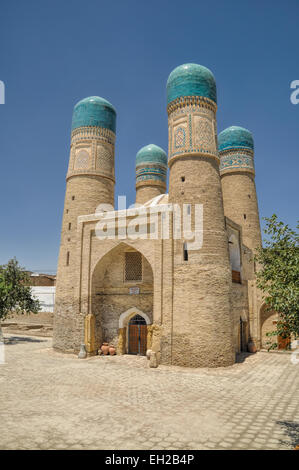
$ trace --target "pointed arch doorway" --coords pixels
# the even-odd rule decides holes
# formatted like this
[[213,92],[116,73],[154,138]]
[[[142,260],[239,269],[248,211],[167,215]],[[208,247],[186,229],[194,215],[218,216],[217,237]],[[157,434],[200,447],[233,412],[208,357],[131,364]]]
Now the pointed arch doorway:
[[120,315],[119,322],[119,335],[118,350],[120,354],[145,355],[148,348],[148,326],[152,324],[150,317],[144,312],[135,307],[132,307]]
[[144,318],[138,314],[131,318],[128,324],[128,353],[138,355],[145,355],[147,347],[147,327],[146,322]]

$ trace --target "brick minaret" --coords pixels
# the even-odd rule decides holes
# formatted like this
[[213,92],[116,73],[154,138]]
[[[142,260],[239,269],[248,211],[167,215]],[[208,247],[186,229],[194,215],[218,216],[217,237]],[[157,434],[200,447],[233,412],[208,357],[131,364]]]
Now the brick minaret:
[[220,169],[225,215],[233,220],[237,223],[242,226],[243,243],[252,250],[254,250],[261,245],[261,233],[255,181],[254,158],[254,144],[251,132],[241,127],[233,126],[226,129],[219,134],[218,140],[220,160]]
[[163,149],[153,144],[150,144],[140,149],[136,156],[136,203],[143,204],[147,201],[157,196],[166,192],[167,161],[167,156]]
[[184,239],[174,240],[174,260],[173,315],[172,326],[173,330],[172,349],[173,363],[180,365],[205,366],[213,367],[230,365],[235,361],[233,344],[232,319],[230,301],[231,275],[220,178],[217,145],[216,114],[216,84],[213,74],[205,67],[195,64],[186,64],[176,68],[170,75],[167,84],[169,135],[169,166],[170,170],[169,191],[169,202],[179,204],[182,211],[184,204],[190,205],[193,231],[195,208],[200,203],[203,207],[203,243],[200,249],[190,250]]
[[72,124],[71,144],[69,166],[66,179],[66,188],[57,276],[56,299],[55,306],[53,346],[58,349],[67,350],[78,350],[83,340],[84,329],[83,324],[84,317],[80,313],[80,306],[88,299],[76,299],[74,293],[74,282],[77,266],[76,246],[77,240],[77,221],[79,216],[94,213],[98,205],[102,203],[114,205],[114,154],[116,119],[116,112],[112,105],[104,99],[96,96],[83,99],[74,108]]

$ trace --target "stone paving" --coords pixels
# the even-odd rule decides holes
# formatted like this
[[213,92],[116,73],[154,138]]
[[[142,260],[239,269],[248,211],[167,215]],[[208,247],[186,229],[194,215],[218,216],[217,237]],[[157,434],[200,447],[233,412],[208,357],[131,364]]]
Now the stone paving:
[[51,339],[6,334],[5,364],[0,365],[1,410],[0,415],[0,449],[181,449],[185,450],[202,449],[293,449],[299,442],[299,364],[292,364],[289,354],[274,354],[262,352],[252,355],[242,355],[240,363],[228,368],[214,369],[189,369],[161,366],[157,369],[148,369],[146,357],[124,356],[105,357],[97,356],[82,361],[71,355],[64,355],[51,350]]

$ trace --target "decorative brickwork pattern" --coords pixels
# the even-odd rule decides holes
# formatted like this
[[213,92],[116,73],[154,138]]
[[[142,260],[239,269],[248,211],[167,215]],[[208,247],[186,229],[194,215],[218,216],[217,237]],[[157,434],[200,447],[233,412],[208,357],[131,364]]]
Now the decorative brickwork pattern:
[[98,138],[102,141],[107,142],[114,145],[115,141],[115,134],[111,131],[107,129],[95,127],[84,127],[78,128],[72,131],[71,140],[72,140],[72,144],[76,144],[79,141],[85,141],[94,140]]
[[[206,107],[204,108],[198,105],[191,106],[186,104],[186,106],[177,108],[169,115],[169,161],[174,157],[185,154],[206,154],[211,155],[218,160],[217,141],[216,132],[215,134],[216,127],[214,111]],[[177,136],[180,136],[179,142]]]
[[[85,174],[103,176],[114,180],[114,148],[115,136],[110,130],[92,127],[77,128],[72,132],[72,136],[69,169],[67,175],[67,179],[77,175],[87,175]],[[88,152],[88,156],[83,152]]]
[[102,144],[98,144],[97,146],[96,165],[96,169],[99,170],[113,174],[114,172],[114,161],[113,155],[111,149],[107,146]]
[[194,119],[194,139],[195,147],[199,148],[201,152],[216,153],[216,146],[214,134],[214,130],[211,122],[207,119],[196,116]]
[[248,170],[254,172],[254,165],[253,152],[243,150],[239,149],[240,150],[232,150],[225,152],[220,152],[220,171],[233,170],[238,170],[243,169]]
[[175,131],[175,137],[174,135],[175,141],[175,148],[180,148],[185,146],[186,136],[185,129],[182,127],[178,127]]
[[136,183],[147,180],[159,180],[165,183],[166,181],[166,172],[167,174],[166,168],[157,166],[159,165],[148,165],[136,168]]
[[74,168],[75,170],[78,169],[85,169],[89,168],[90,164],[89,165],[90,156],[88,151],[83,149],[79,149],[76,153]]

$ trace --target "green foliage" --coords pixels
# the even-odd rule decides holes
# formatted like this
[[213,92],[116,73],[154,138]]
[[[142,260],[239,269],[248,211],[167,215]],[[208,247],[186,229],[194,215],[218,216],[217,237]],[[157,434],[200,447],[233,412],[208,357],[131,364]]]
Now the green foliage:
[[[259,268],[257,271],[257,284],[264,294],[264,299],[268,310],[273,310],[279,313],[279,319],[276,325],[276,330],[270,333],[269,336],[278,335],[284,338],[294,335],[295,339],[299,337],[299,235],[298,233],[299,225],[297,225],[297,232],[291,229],[289,226],[278,220],[275,214],[270,218],[265,218],[266,222],[266,227],[264,231],[270,238],[264,241],[264,247],[257,250],[255,260],[258,264]],[[272,347],[277,346],[273,343]]]
[[0,265],[0,321],[5,319],[12,313],[24,314],[27,313],[37,313],[40,309],[39,301],[33,298],[29,284],[30,284],[30,278],[24,268],[20,267],[17,260],[15,258],[8,261],[7,265]]

